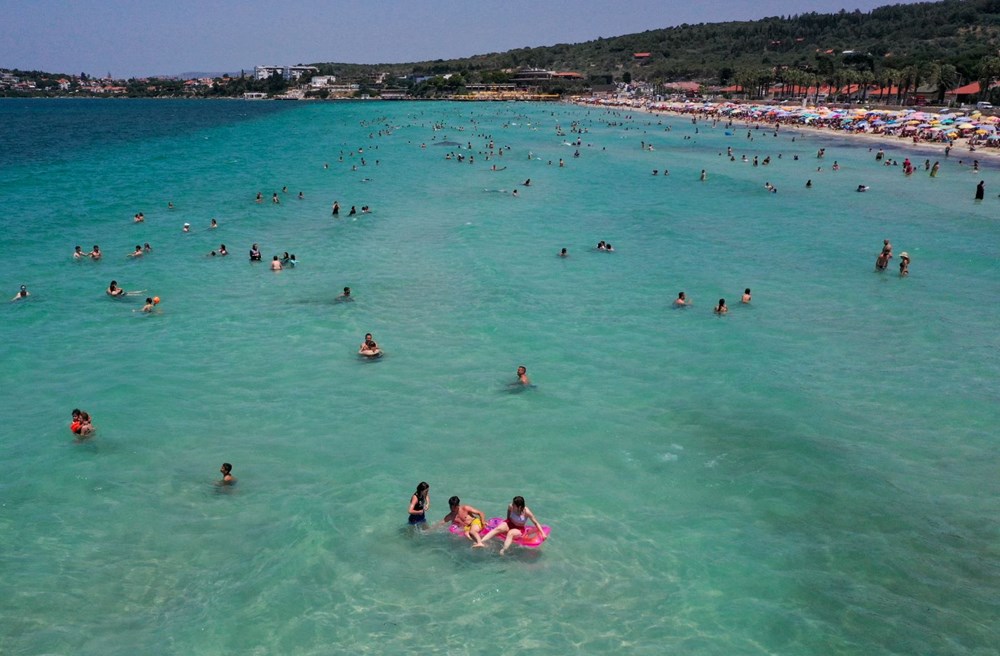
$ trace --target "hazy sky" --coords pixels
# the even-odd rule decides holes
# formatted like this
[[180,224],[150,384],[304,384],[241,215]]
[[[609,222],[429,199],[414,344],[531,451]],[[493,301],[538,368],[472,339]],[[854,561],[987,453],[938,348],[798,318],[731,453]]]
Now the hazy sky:
[[123,77],[198,71],[231,72],[261,64],[290,64],[320,62],[390,63],[461,57],[525,47],[579,42],[689,23],[733,21],[809,12],[864,11],[887,4],[911,3],[917,0],[626,0],[617,2],[596,0],[514,0],[485,2],[449,0],[0,0],[0,67]]

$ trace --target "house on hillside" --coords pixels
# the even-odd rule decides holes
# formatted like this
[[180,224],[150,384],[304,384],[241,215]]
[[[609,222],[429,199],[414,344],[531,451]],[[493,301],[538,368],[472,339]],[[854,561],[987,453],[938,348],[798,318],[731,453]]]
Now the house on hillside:
[[515,83],[522,84],[535,84],[542,81],[546,81],[552,79],[554,73],[552,71],[536,68],[526,67],[517,70],[513,75],[512,79]]
[[311,78],[310,85],[313,89],[318,89],[332,85],[336,82],[336,76],[331,75],[321,76],[316,75]]
[[263,80],[268,79],[276,74],[289,81],[293,80],[297,80],[306,74],[315,74],[319,72],[319,68],[312,66],[303,66],[299,65],[293,66],[283,66],[259,65],[254,67],[254,78],[258,80]]

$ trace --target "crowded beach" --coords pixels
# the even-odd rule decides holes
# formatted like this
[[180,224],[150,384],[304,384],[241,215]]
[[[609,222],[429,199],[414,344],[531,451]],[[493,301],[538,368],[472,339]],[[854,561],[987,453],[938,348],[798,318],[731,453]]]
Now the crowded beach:
[[727,102],[655,101],[630,98],[586,98],[578,101],[585,105],[688,116],[717,121],[740,121],[821,130],[828,134],[879,139],[892,139],[898,146],[944,148],[946,156],[954,149],[977,153],[975,157],[1000,158],[1000,116],[986,115],[976,109],[936,112],[917,109],[874,109],[862,107],[843,107],[780,105]]

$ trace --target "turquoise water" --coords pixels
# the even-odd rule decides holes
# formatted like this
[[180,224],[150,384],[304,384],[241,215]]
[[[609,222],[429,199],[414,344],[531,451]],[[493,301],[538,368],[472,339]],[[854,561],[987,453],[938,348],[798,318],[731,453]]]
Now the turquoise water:
[[[997,654],[1000,641],[1000,471],[995,440],[1000,392],[1000,235],[997,169],[974,173],[951,157],[937,179],[877,165],[865,145],[792,132],[725,135],[723,127],[562,105],[397,103],[304,104],[158,101],[1,101],[0,178],[5,256],[0,262],[0,288],[9,298],[25,283],[33,296],[0,308],[3,476],[0,480],[0,653],[195,654],[459,653],[489,647],[552,654]],[[444,531],[412,532],[404,524],[409,497],[420,480],[431,483],[431,517],[444,516],[451,494],[496,516],[517,493],[553,533],[542,549],[476,550]],[[266,255],[294,252],[299,267],[275,273],[245,257],[254,241]],[[73,406],[92,413],[98,433],[80,443],[66,429]],[[359,361],[356,348],[369,330],[387,354],[376,362]],[[898,254],[885,275],[871,270],[884,237]],[[727,148],[773,162],[757,168],[719,156]],[[111,278],[142,296],[112,301],[103,292]],[[233,462],[236,487],[216,487],[221,462]],[[74,245],[105,252],[100,262],[72,260]],[[533,388],[511,389],[517,364],[526,364]],[[153,293],[164,299],[153,316],[134,311]],[[901,280],[895,267],[902,250],[911,254],[911,276]],[[681,289],[695,302],[685,310],[669,306]],[[125,256],[146,241],[154,250],[137,262]],[[570,125],[586,128],[577,159]],[[488,138],[510,150],[486,160]],[[979,179],[986,179],[987,201],[971,201]],[[354,303],[333,302],[345,284],[353,289]],[[719,296],[730,302],[727,317],[711,313]],[[448,151],[474,156],[474,163],[444,159]],[[616,253],[594,252],[598,240],[614,243]],[[753,288],[753,304],[738,303],[743,287]],[[222,242],[232,256],[207,257]],[[374,211],[348,218],[351,204]]]

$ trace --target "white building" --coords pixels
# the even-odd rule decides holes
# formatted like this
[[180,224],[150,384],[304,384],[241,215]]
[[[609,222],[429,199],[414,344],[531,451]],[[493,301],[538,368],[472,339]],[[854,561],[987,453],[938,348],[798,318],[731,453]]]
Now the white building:
[[294,66],[255,66],[254,73],[255,79],[262,80],[270,78],[275,74],[279,74],[286,80],[297,80],[304,75],[318,73],[318,68],[311,66],[304,66],[300,65]]
[[314,76],[311,78],[310,87],[317,89],[333,85],[336,81],[336,76],[328,75],[330,76]]

